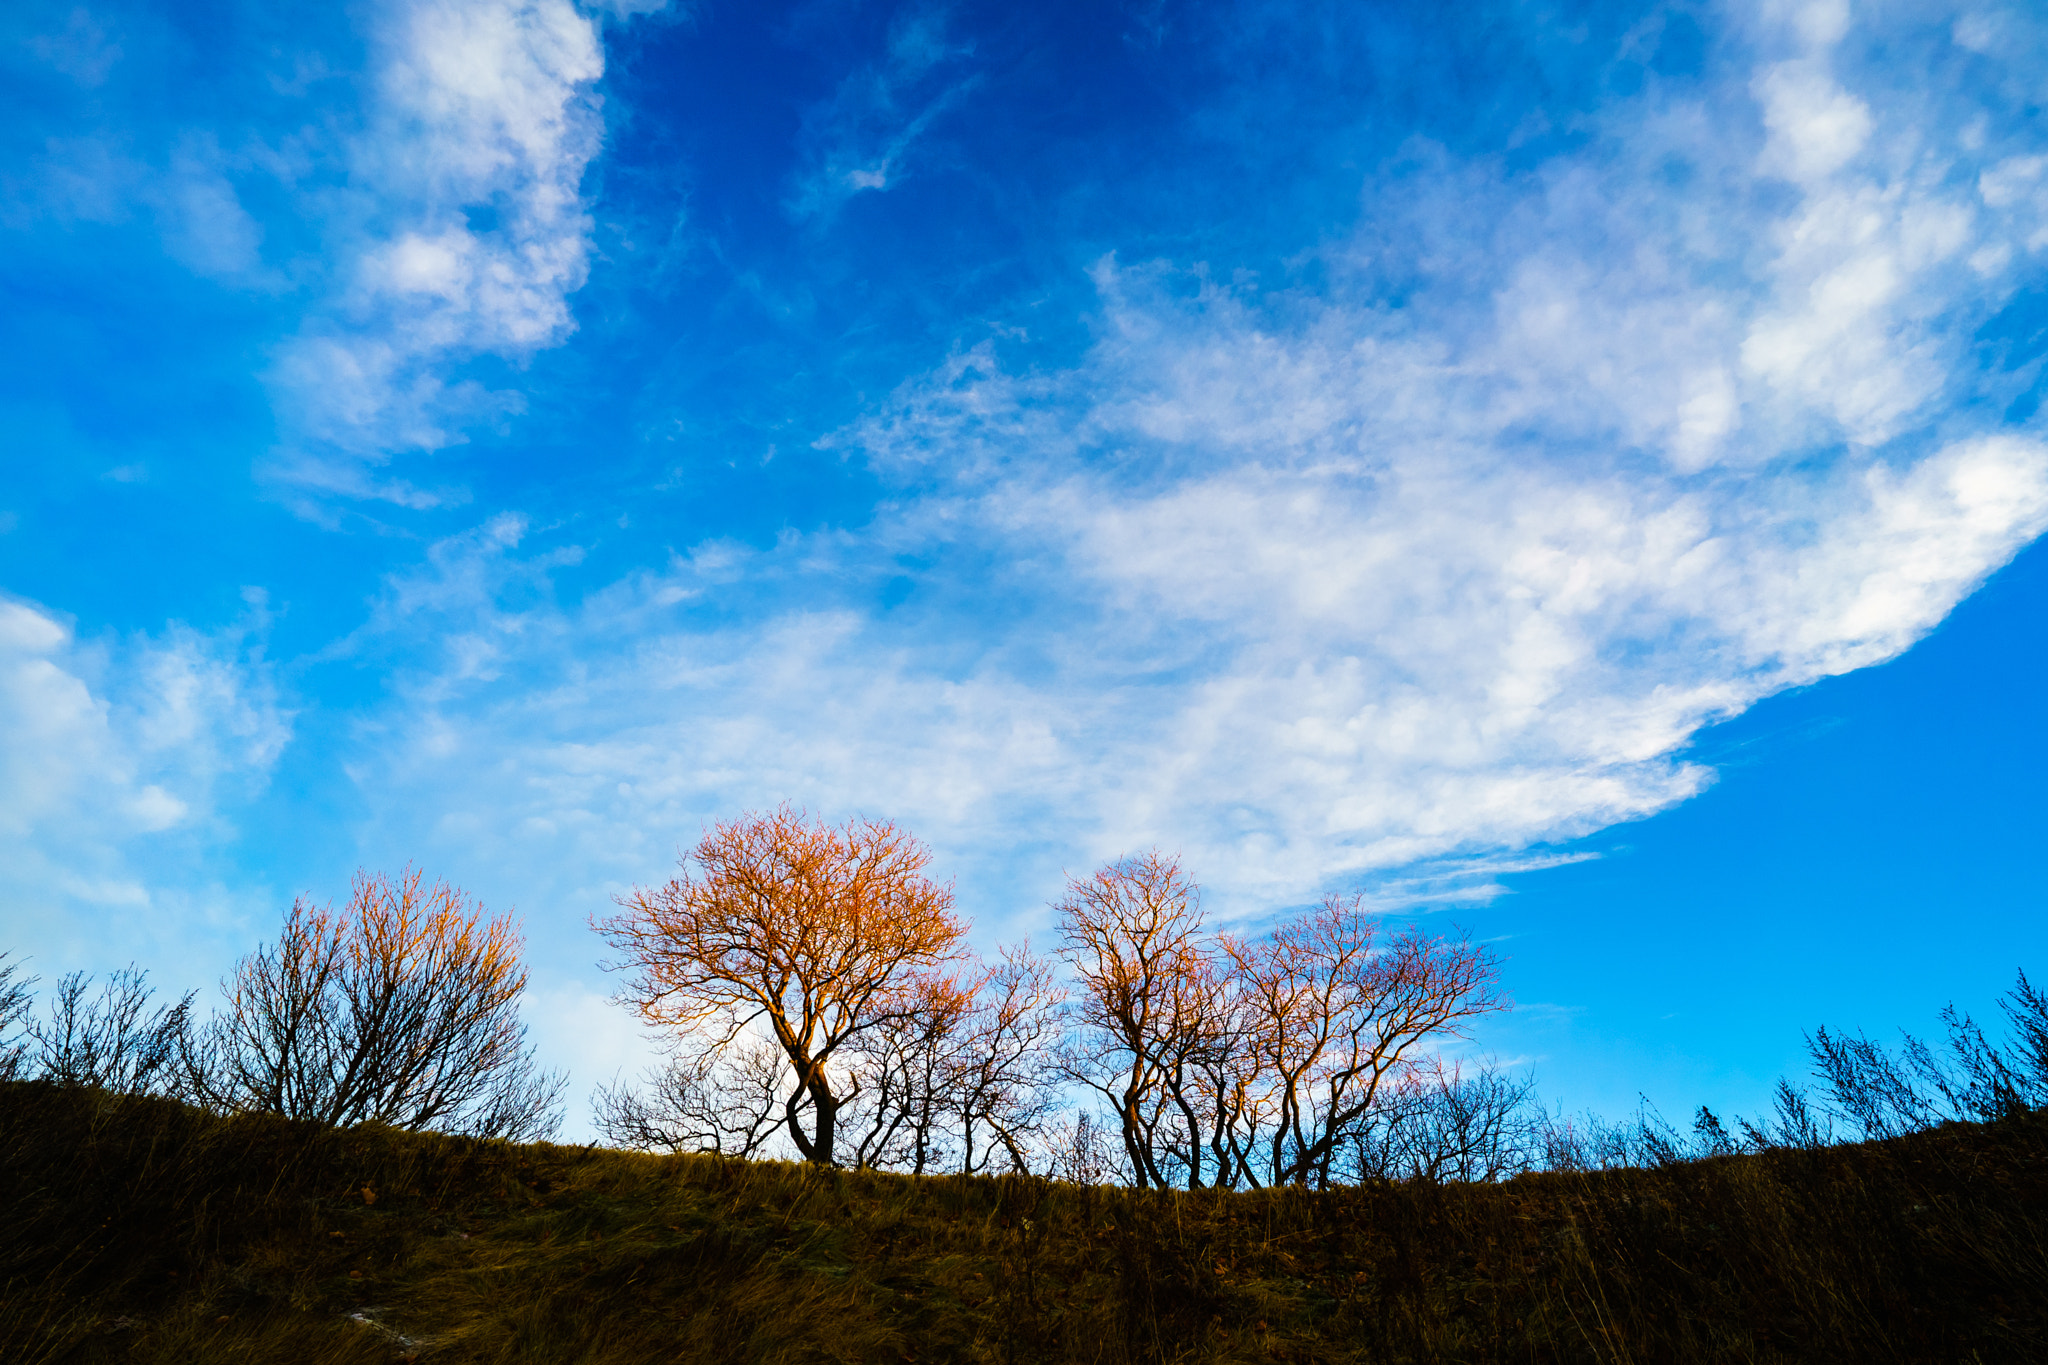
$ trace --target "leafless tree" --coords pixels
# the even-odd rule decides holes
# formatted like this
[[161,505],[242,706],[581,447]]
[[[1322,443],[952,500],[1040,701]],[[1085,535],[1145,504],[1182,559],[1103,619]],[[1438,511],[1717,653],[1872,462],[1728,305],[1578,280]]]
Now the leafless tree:
[[431,1128],[529,1141],[552,1133],[560,1118],[561,1077],[537,1069],[517,1010],[528,976],[519,961],[520,938],[508,916],[487,916],[482,906],[447,884],[425,885],[419,871],[409,868],[396,879],[358,873],[350,901],[342,912],[296,900],[278,939],[244,958],[223,987],[228,1006],[200,1033],[188,1067],[193,1089],[205,1103],[228,1110],[274,1112],[340,1126],[372,1121],[412,1129]]
[[1199,1087],[1201,1059],[1223,1022],[1219,955],[1204,930],[1199,888],[1173,858],[1156,850],[1118,860],[1084,879],[1070,879],[1065,896],[1056,905],[1062,958],[1075,973],[1081,988],[1075,1006],[1077,1028],[1062,1060],[1066,1075],[1102,1095],[1116,1115],[1132,1176],[1140,1186],[1201,1188],[1209,1133],[1207,1106]]
[[1012,1170],[1029,1170],[1029,1154],[1057,1104],[1059,1011],[1066,993],[1055,984],[1053,963],[1032,954],[1028,944],[1001,951],[999,962],[979,981],[960,1027],[960,1042],[942,1079],[947,1111],[959,1133],[958,1169],[970,1174],[994,1168],[999,1161]]
[[1068,1116],[1050,1121],[1045,1128],[1046,1173],[1051,1178],[1077,1184],[1105,1184],[1116,1180],[1127,1170],[1118,1150],[1122,1147],[1105,1129],[1092,1110],[1083,1108]]
[[[942,1169],[985,1171],[994,1164],[1027,1169],[1029,1144],[1055,1100],[1047,1084],[1049,1040],[1055,1026],[1043,1005],[1055,995],[1048,964],[1019,951],[1005,953],[1001,966],[965,983],[950,975],[925,979],[918,1007],[859,1032],[833,1067],[846,1098],[838,1117],[837,1156],[842,1165],[926,1173]],[[700,1040],[677,1039],[672,1060],[641,1087],[601,1086],[594,1099],[600,1130],[610,1140],[634,1148],[719,1152],[747,1156],[766,1154],[783,1126],[782,1099],[793,1074],[781,1047],[749,1033],[724,1049],[706,1049]]]
[[1189,1054],[1192,1065],[1194,1107],[1205,1121],[1211,1184],[1221,1188],[1261,1187],[1265,1171],[1257,1150],[1260,1135],[1273,1121],[1279,1096],[1275,1075],[1263,1064],[1261,1003],[1238,964],[1245,951],[1243,943],[1225,934],[1216,940],[1218,950],[1208,961],[1206,988],[1208,1007],[1201,1018],[1202,1030]]
[[1140,1185],[1328,1185],[1340,1156],[1387,1084],[1405,1077],[1425,1040],[1460,1034],[1473,1017],[1504,1006],[1494,957],[1464,940],[1432,937],[1415,928],[1388,935],[1359,898],[1329,897],[1321,906],[1252,941],[1204,933],[1198,889],[1175,860],[1156,851],[1112,863],[1085,880],[1072,880],[1058,905],[1062,955],[1080,981],[1076,1035],[1065,1056],[1068,1075],[1103,1095],[1117,1115],[1133,1176]]
[[194,993],[189,993],[174,1004],[151,1006],[154,992],[147,982],[147,972],[133,967],[112,972],[96,994],[88,994],[92,978],[80,971],[62,977],[51,1000],[48,1021],[29,1023],[29,1069],[55,1084],[122,1093],[154,1093],[178,1088],[178,1063],[187,1039]]
[[720,1053],[682,1049],[650,1077],[644,1090],[619,1085],[600,1086],[592,1100],[598,1129],[610,1143],[638,1149],[714,1153],[739,1157],[767,1155],[785,1123],[783,1104],[790,1069],[779,1047],[767,1040],[749,1037]]
[[28,1064],[28,1040],[18,1030],[32,1003],[32,989],[36,982],[34,977],[23,978],[19,975],[20,963],[10,960],[11,954],[0,952],[0,1082],[18,1079],[27,1072]]
[[1327,1186],[1340,1148],[1355,1125],[1369,1114],[1383,1086],[1406,1075],[1418,1048],[1429,1039],[1461,1035],[1472,1018],[1506,1006],[1498,985],[1498,959],[1469,941],[1429,936],[1414,927],[1387,936],[1359,898],[1330,897],[1317,909],[1251,944],[1224,941],[1251,1009],[1256,1065],[1273,1086],[1269,1115],[1262,1115],[1267,1182]]
[[948,1168],[972,1174],[993,1170],[1030,1170],[1034,1139],[1057,1102],[1058,1075],[1053,1052],[1058,1025],[1055,1010],[1064,995],[1053,982],[1053,964],[1032,955],[1027,946],[1003,950],[994,968],[924,979],[918,1008],[862,1032],[847,1054],[856,1096],[843,1111],[842,1161],[855,1166],[900,1169],[918,1174]]
[[1532,1105],[1533,1079],[1511,1076],[1490,1062],[1470,1071],[1435,1060],[1418,1067],[1403,1084],[1382,1091],[1370,1112],[1356,1125],[1339,1165],[1351,1179],[1420,1179],[1432,1181],[1498,1181],[1537,1165],[1542,1114]]
[[783,1104],[785,1130],[804,1160],[838,1165],[841,1111],[861,1093],[857,1046],[865,1034],[914,1020],[930,1007],[931,982],[957,963],[964,926],[952,915],[952,891],[924,876],[930,853],[917,840],[890,822],[858,819],[833,827],[788,806],[713,825],[685,861],[681,878],[619,898],[622,913],[595,922],[629,975],[621,997],[650,1024],[705,1038],[710,1049],[721,1052],[758,1026],[782,1049],[792,1072]]
[[948,1081],[966,1044],[965,1027],[974,988],[949,975],[920,980],[914,1006],[861,1031],[850,1043],[844,1062],[849,1100],[842,1112],[841,1162],[859,1168],[898,1168],[921,1174],[938,1167],[950,1154],[950,1133],[946,1120],[951,1104]]

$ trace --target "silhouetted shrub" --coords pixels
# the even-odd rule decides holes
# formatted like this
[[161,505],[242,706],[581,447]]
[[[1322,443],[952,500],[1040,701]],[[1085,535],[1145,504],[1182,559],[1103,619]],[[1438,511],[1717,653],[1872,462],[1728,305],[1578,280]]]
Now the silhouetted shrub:
[[207,1106],[229,1112],[267,1112],[336,1126],[372,1122],[410,1129],[437,1128],[481,1137],[536,1138],[555,1130],[564,1080],[536,1067],[517,1008],[528,977],[518,958],[520,939],[507,916],[486,917],[483,908],[446,883],[427,886],[411,868],[396,880],[359,873],[349,904],[340,912],[295,901],[278,939],[244,958],[223,988],[227,1007],[196,1032],[186,1065],[190,1092]]
[[151,1006],[155,994],[147,981],[147,972],[131,966],[111,973],[96,993],[90,991],[93,978],[82,972],[73,972],[60,979],[44,1021],[31,1020],[28,1026],[27,1064],[30,1074],[58,1085],[133,1094],[172,1093],[182,1090],[181,1061],[186,1054],[194,993],[188,993],[174,1004]]

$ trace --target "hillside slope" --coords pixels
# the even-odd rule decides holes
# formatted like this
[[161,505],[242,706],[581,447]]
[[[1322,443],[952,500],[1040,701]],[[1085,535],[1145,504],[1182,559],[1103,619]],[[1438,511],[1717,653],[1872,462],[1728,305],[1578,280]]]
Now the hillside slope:
[[519,1147],[381,1130],[326,1131],[265,1119],[222,1120],[164,1102],[17,1084],[0,1087],[0,1358],[8,1361],[431,1362],[918,1361],[2036,1361],[2048,1356],[2048,1114],[1988,1127],[1956,1126],[1898,1142],[1714,1159],[1656,1170],[1529,1176],[1498,1186],[1397,1185],[1325,1193],[1159,1193],[1003,1179],[926,1178],[539,1145]]

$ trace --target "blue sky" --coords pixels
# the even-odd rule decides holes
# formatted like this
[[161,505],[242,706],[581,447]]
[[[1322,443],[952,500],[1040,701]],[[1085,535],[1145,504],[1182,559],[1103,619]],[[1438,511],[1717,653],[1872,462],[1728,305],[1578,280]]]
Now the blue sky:
[[1981,1010],[2020,966],[2041,964],[2042,689],[2048,451],[2039,414],[2048,341],[2048,28],[2025,6],[1918,4],[1315,6],[1300,4],[577,4],[570,0],[373,0],[324,12],[229,3],[30,4],[0,21],[0,922],[44,974],[142,960],[172,984],[208,983],[299,894],[338,895],[352,868],[416,862],[523,916],[533,950],[535,1032],[583,1089],[639,1056],[583,924],[617,889],[662,878],[705,820],[776,800],[898,818],[930,840],[986,945],[1038,931],[1062,874],[1151,843],[1182,851],[1220,919],[1247,925],[1337,888],[1498,941],[1520,1009],[1480,1038],[1569,1106],[1753,1107],[1814,1023],[1923,1026],[1949,997]]

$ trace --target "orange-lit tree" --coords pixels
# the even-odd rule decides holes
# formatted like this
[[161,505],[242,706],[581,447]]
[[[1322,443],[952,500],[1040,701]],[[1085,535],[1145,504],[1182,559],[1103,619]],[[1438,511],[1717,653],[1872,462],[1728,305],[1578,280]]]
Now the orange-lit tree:
[[1067,1075],[1105,1097],[1116,1116],[1131,1177],[1139,1186],[1202,1185],[1209,1132],[1205,1103],[1198,1089],[1203,1052],[1212,1046],[1222,1015],[1216,947],[1204,930],[1199,888],[1173,858],[1156,850],[1118,860],[1084,879],[1070,879],[1065,896],[1055,905],[1062,957],[1081,986],[1074,1006],[1080,1025],[1064,1056]]
[[959,958],[964,926],[952,913],[952,889],[925,876],[929,850],[891,822],[857,818],[835,827],[787,806],[714,824],[683,862],[683,875],[659,888],[640,888],[616,900],[621,911],[594,924],[619,955],[613,966],[628,973],[621,997],[647,1021],[700,1041],[708,1052],[722,1052],[764,1026],[790,1064],[789,1089],[782,1102],[784,1125],[799,1154],[812,1163],[837,1164],[840,1113],[861,1091],[855,1050],[865,1035],[926,1017],[934,984]]
[[1464,940],[1429,936],[1414,928],[1389,935],[1358,898],[1333,898],[1254,942],[1205,933],[1198,888],[1174,858],[1155,851],[1120,860],[1070,884],[1057,905],[1063,957],[1079,980],[1075,1033],[1063,1056],[1068,1075],[1104,1096],[1117,1118],[1130,1175],[1140,1186],[1328,1185],[1352,1153],[1384,1094],[1410,1074],[1430,1039],[1458,1035],[1479,1014],[1503,1007],[1495,958]]
[[340,911],[295,900],[279,938],[243,959],[223,987],[228,1007],[199,1032],[186,1058],[191,1090],[202,1103],[232,1111],[265,1111],[332,1124],[377,1123],[528,1140],[548,1135],[558,1121],[562,1079],[536,1069],[517,1008],[528,977],[519,960],[520,938],[508,915],[488,916],[480,904],[446,883],[428,884],[410,867],[395,879],[359,872],[348,904]]
[[1222,940],[1248,1017],[1251,1057],[1247,1064],[1263,1093],[1254,1120],[1265,1158],[1256,1178],[1275,1184],[1328,1185],[1341,1150],[1391,1082],[1407,1076],[1428,1039],[1460,1035],[1474,1017],[1505,1007],[1496,957],[1462,938],[1434,937],[1412,927],[1388,935],[1358,897],[1329,897],[1318,908],[1251,943]]

